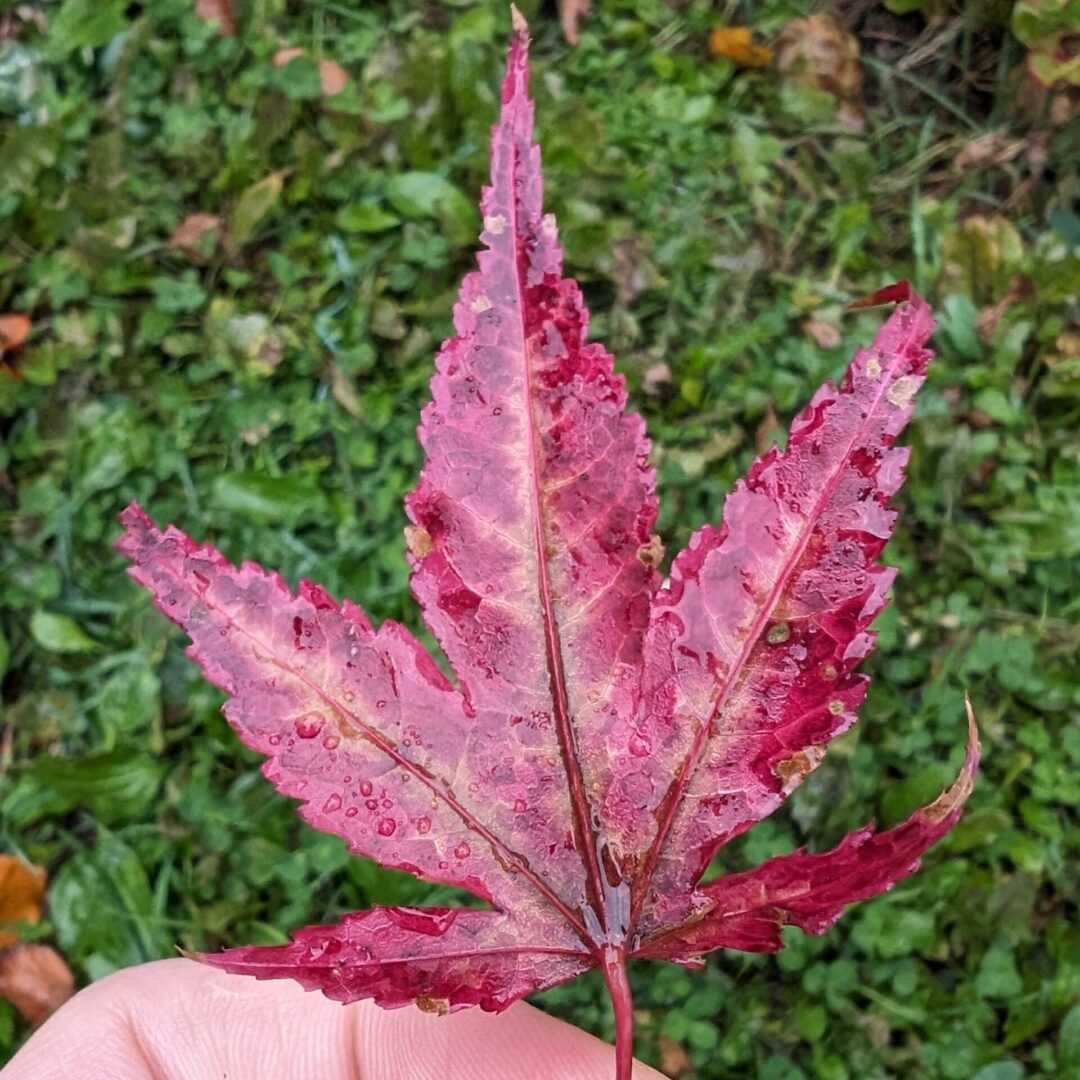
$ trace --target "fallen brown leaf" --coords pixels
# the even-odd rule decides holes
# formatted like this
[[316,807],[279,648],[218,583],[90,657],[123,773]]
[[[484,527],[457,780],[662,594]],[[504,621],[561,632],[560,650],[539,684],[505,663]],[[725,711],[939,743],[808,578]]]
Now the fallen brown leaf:
[[611,275],[616,287],[616,303],[621,307],[628,307],[640,293],[661,283],[662,279],[640,239],[634,236],[629,236],[617,241],[612,251],[612,262]]
[[645,394],[649,396],[656,396],[672,382],[672,372],[670,366],[665,361],[660,361],[649,366],[644,372],[642,388]]
[[841,332],[836,326],[823,320],[815,318],[809,318],[804,325],[806,332],[817,345],[822,348],[832,348],[838,345],[841,339]]
[[45,33],[48,25],[45,13],[27,4],[22,4],[0,16],[0,41],[13,40],[19,37],[26,26],[32,25],[41,33]]
[[560,22],[566,41],[572,45],[576,45],[580,39],[580,22],[589,14],[590,6],[590,0],[558,0],[558,9]]
[[0,953],[0,995],[10,1001],[33,1027],[39,1026],[71,996],[74,990],[74,979],[65,961],[55,949],[45,944],[27,943],[13,946]]
[[[40,919],[46,888],[46,877],[44,868],[30,864],[12,855],[0,854],[0,924],[11,923],[36,923]],[[0,948],[16,945],[19,936],[12,930],[0,929]]]
[[[29,335],[31,327],[31,321],[26,315],[17,313],[13,314],[0,315],[0,356],[7,352],[16,350],[23,345]],[[0,858],[11,858],[8,856],[0,856]]]
[[318,67],[323,95],[327,97],[333,97],[343,92],[347,87],[349,80],[349,74],[342,65],[332,59],[324,59],[319,62]]
[[825,91],[846,107],[849,116],[861,115],[863,71],[859,58],[858,40],[842,26],[832,14],[823,13],[790,21],[782,30],[775,44],[777,65],[786,79],[807,88]]
[[360,418],[362,414],[362,407],[352,380],[344,374],[336,362],[331,361],[329,368],[332,396],[353,418]]
[[709,38],[708,48],[711,55],[727,59],[739,66],[750,68],[759,68],[767,66],[772,60],[773,56],[772,50],[767,47],[754,43],[751,28],[743,26],[730,26],[714,28]]
[[222,220],[218,215],[202,212],[197,212],[186,217],[170,236],[167,246],[171,250],[179,250],[185,252],[194,262],[201,263],[205,261],[205,253],[202,243],[204,237],[221,228]]
[[1062,92],[1053,95],[1048,112],[1048,120],[1053,127],[1059,128],[1067,126],[1074,122],[1077,112],[1077,103],[1080,99],[1080,95],[1073,92]]
[[283,67],[293,60],[306,55],[304,48],[291,46],[277,50],[272,57],[271,61],[273,66],[278,68]]
[[766,411],[755,431],[754,442],[755,449],[757,454],[765,453],[774,444],[779,424],[778,418],[770,400],[766,405]]
[[973,168],[1004,164],[1016,157],[1027,145],[1027,140],[1015,138],[1007,129],[998,129],[983,134],[970,140],[958,153],[953,162],[953,172],[964,173]]
[[694,1069],[693,1065],[682,1044],[666,1035],[660,1034],[658,1038],[661,1069],[665,1075],[676,1080]]
[[[324,59],[319,61],[317,66],[319,74],[321,91],[324,97],[332,97],[344,92],[350,79],[348,73],[342,65],[332,59]],[[272,62],[275,67],[283,67],[292,60],[306,55],[305,49],[298,47],[287,47],[277,51],[272,58]]]
[[220,36],[235,36],[237,32],[237,23],[233,7],[232,0],[195,0],[195,13],[204,20],[217,22]]

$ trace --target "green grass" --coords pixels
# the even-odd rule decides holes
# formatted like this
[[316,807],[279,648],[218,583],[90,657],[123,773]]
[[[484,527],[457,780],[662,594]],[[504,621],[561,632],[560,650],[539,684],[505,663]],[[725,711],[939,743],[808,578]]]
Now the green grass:
[[[786,808],[724,854],[731,867],[806,843],[821,849],[872,815],[889,824],[937,793],[960,761],[965,688],[981,720],[986,766],[963,823],[894,894],[856,908],[823,939],[795,936],[779,959],[723,953],[701,973],[641,965],[634,979],[643,1057],[679,1042],[701,1078],[985,1080],[1080,1078],[1080,711],[1078,567],[1080,544],[1080,362],[1075,358],[1080,274],[1076,125],[1053,127],[1049,98],[1021,94],[1024,48],[973,4],[936,29],[868,4],[857,26],[866,63],[864,130],[842,127],[829,97],[708,58],[705,44],[725,5],[602,0],[577,49],[565,46],[550,11],[533,6],[535,87],[549,198],[600,337],[613,347],[655,441],[668,551],[675,550],[812,391],[871,335],[881,313],[843,316],[845,301],[904,275],[927,292],[940,316],[936,363],[908,438],[914,452],[891,558],[902,569],[869,671],[877,678],[859,723]],[[0,311],[27,311],[35,326],[17,381],[0,374],[0,491],[4,713],[0,771],[0,845],[50,869],[49,911],[36,936],[56,942],[81,980],[187,948],[283,940],[290,929],[375,902],[427,901],[429,887],[345,854],[342,842],[304,828],[227,727],[174,632],[130,581],[111,547],[116,512],[132,498],[225,550],[351,595],[376,618],[417,619],[408,596],[401,501],[419,469],[416,418],[461,274],[470,266],[507,21],[504,4],[250,0],[238,39],[221,39],[181,0],[129,6],[119,0],[73,0],[49,7],[51,28],[0,47]],[[221,215],[232,238],[195,263],[166,247],[171,230],[196,210]],[[599,981],[584,979],[539,1002],[606,1037],[612,1033]],[[270,65],[284,44],[344,63],[352,84],[331,106],[320,101],[314,64]],[[729,7],[767,38],[808,5],[769,0]],[[975,139],[996,131],[1021,149],[956,164]],[[1019,277],[1022,295],[985,336],[973,324]],[[26,1036],[20,1020],[0,1001],[0,1061]],[[838,345],[822,349],[805,330],[810,318],[839,328]],[[663,360],[672,377],[649,391],[644,374]]]

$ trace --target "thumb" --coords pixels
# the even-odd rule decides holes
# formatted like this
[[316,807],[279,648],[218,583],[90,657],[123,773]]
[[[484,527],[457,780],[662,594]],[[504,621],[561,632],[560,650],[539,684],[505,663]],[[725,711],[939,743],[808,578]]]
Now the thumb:
[[[496,1017],[471,1009],[438,1018],[414,1008],[386,1011],[366,1001],[343,1007],[286,980],[261,982],[181,959],[156,962],[117,973],[82,991],[36,1032],[3,1073],[3,1080],[61,1080],[90,1075],[120,1080],[254,1080],[277,1076],[300,1080],[522,1080],[610,1080],[614,1075],[614,1049],[584,1032],[520,1002]],[[637,1065],[634,1080],[658,1080],[660,1073]]]

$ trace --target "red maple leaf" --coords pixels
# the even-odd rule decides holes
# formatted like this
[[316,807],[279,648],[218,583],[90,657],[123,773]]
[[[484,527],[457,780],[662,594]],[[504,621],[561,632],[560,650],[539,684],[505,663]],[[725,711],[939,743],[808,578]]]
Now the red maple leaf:
[[586,341],[587,316],[577,284],[562,277],[555,219],[541,210],[542,181],[527,89],[527,31],[518,24],[492,140],[492,182],[482,195],[484,247],[454,309],[455,337],[443,344],[419,431],[427,462],[407,505],[413,592],[455,675],[450,682],[408,630],[390,621],[376,629],[360,609],[305,581],[294,596],[279,577],[247,562],[240,569],[172,527],[160,531],[136,505],[124,511],[121,548],[163,612],[191,635],[190,655],[229,697],[224,713],[245,743],[268,758],[262,770],[314,827],[345,837],[354,853],[476,894],[489,908],[377,908],[296,933],[291,945],[234,949],[202,959],[232,972],[291,979],[342,1002],[364,998],[442,1012],[476,1004],[491,1011],[599,966],[611,991],[617,1023],[618,1077],[630,1076],[633,1019],[625,963],[641,956],[694,965],[713,948],[777,951],[786,923],[821,934],[849,903],[879,894],[916,869],[920,856],[952,827],[972,786],[978,758],[974,727],[961,776],[938,800],[887,832],[864,827],[824,854],[794,853],[701,886],[702,873],[719,847],[776,809],[854,719],[868,681],[853,670],[874,644],[869,625],[883,607],[895,571],[876,562],[896,520],[888,501],[901,484],[908,451],[894,447],[931,354],[923,347],[934,325],[926,304],[912,292],[836,386],[825,384],[793,424],[786,450],[765,453],[726,499],[722,526],[705,525],[675,559],[666,582],[657,569],[656,502],[643,421],[627,411],[624,384],[603,347]]

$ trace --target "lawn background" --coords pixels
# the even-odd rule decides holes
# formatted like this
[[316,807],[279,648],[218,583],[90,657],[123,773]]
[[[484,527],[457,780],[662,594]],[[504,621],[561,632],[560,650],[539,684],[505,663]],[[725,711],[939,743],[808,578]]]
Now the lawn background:
[[[612,347],[654,439],[668,553],[719,510],[726,489],[883,317],[842,313],[846,301],[905,275],[928,294],[939,316],[938,357],[906,438],[914,453],[891,558],[902,570],[868,671],[876,678],[859,723],[783,810],[723,853],[734,869],[805,843],[820,850],[872,816],[889,825],[937,793],[960,763],[965,687],[981,721],[986,764],[966,817],[915,877],[884,898],[856,907],[823,939],[793,935],[780,958],[719,954],[702,973],[640,964],[633,974],[642,1056],[691,1078],[977,1080],[1080,1078],[1080,711],[1078,565],[1080,542],[1080,234],[1076,89],[1041,89],[1028,74],[1028,44],[1044,40],[1062,3],[925,5],[843,5],[862,57],[863,85],[846,105],[769,67],[746,71],[708,54],[710,30],[747,22],[766,44],[810,4],[596,0],[577,47],[568,46],[548,5],[522,4],[534,27],[534,85],[550,206],[593,313],[593,335]],[[342,842],[304,828],[219,716],[220,699],[182,655],[183,639],[123,574],[114,515],[132,498],[238,559],[248,557],[416,626],[403,553],[401,498],[418,474],[417,415],[461,275],[471,266],[508,20],[505,4],[254,0],[237,4],[238,34],[224,37],[185,0],[72,0],[42,5],[49,27],[19,26],[0,47],[0,310],[30,315],[32,338],[0,378],[3,722],[0,726],[0,847],[49,869],[48,915],[22,936],[56,943],[81,981],[186,948],[284,940],[288,930],[373,903],[425,902],[443,891],[346,855]],[[607,1038],[613,1034],[600,980],[588,977],[537,1002]],[[190,249],[169,248],[171,234],[192,213],[218,215],[221,225]],[[0,1000],[0,1062],[27,1034],[15,1011]],[[348,87],[326,99],[316,61],[342,64]],[[284,46],[308,51],[284,67],[271,61]]]

